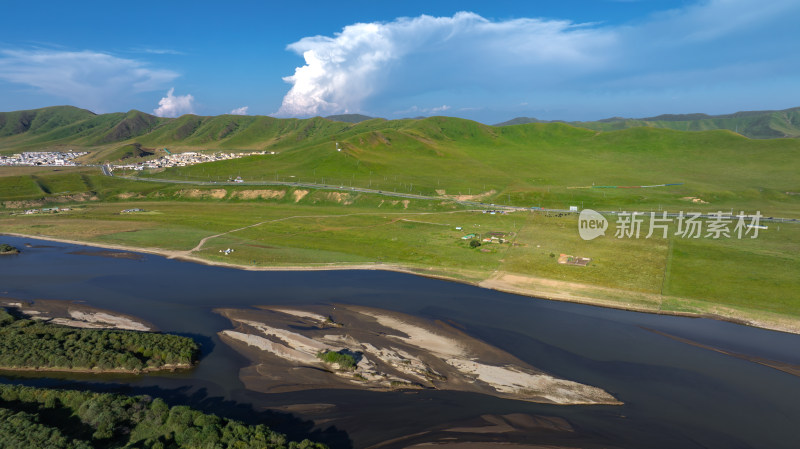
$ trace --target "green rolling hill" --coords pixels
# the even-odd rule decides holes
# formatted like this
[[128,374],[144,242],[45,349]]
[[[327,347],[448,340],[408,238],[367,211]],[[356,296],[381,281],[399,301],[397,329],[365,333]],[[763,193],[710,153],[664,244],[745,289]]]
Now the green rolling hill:
[[[359,142],[389,142],[391,138],[411,138],[416,144],[444,139],[464,141],[468,146],[489,135],[497,136],[512,135],[520,131],[504,131],[508,126],[538,124],[559,126],[563,124],[605,132],[640,127],[659,128],[688,131],[730,130],[751,138],[800,137],[800,108],[777,111],[742,112],[721,116],[708,116],[703,114],[665,115],[641,119],[615,118],[593,122],[549,122],[528,118],[519,118],[491,127],[461,119],[438,117],[389,121],[355,114],[305,119],[278,119],[266,116],[247,116],[225,115],[210,117],[187,115],[175,119],[161,118],[135,110],[125,113],[95,114],[90,111],[69,106],[56,106],[26,111],[0,112],[0,153],[71,146],[93,149],[93,159],[100,160],[107,156],[114,156],[114,150],[135,143],[148,147],[172,146],[181,149],[253,150],[294,148],[347,139],[355,135],[361,135]],[[400,132],[405,136],[392,135]]]
[[[671,129],[685,131],[702,131],[724,129],[736,132],[750,138],[763,139],[788,137],[793,138],[800,137],[800,108],[791,108],[786,110],[772,111],[744,111],[731,114],[713,116],[705,114],[667,114],[654,117],[635,119],[616,117],[597,121],[581,122],[567,122],[574,126],[605,131],[625,129],[635,127],[649,127]],[[519,117],[494,126],[505,126],[532,123],[555,123],[527,117]]]
[[373,119],[375,117],[372,117],[360,114],[341,114],[337,115],[332,115],[324,117],[333,121],[337,121],[351,123],[360,123],[360,122]]
[[4,137],[13,136],[21,134],[28,134],[37,135],[44,134],[57,128],[68,126],[74,123],[94,118],[95,114],[87,110],[77,108],[70,106],[58,106],[33,110],[6,112],[0,113],[0,137]]
[[[494,127],[459,118],[443,117],[396,120],[372,119],[351,123],[317,117],[309,119],[279,119],[271,117],[226,115],[211,117],[188,115],[173,119],[158,118],[138,111],[98,115],[76,108],[65,106],[0,114],[0,153],[37,149],[73,148],[90,150],[87,161],[137,160],[166,147],[173,151],[215,151],[268,150],[278,153],[171,169],[142,176],[203,181],[223,181],[239,175],[249,181],[300,181],[362,187],[412,193],[451,195],[487,194],[481,199],[501,203],[561,208],[573,204],[602,208],[681,206],[690,198],[700,198],[707,207],[750,207],[765,210],[800,210],[800,156],[800,139],[749,139],[728,130],[683,131],[644,125],[619,130],[591,129],[564,123],[533,123]],[[681,182],[676,187],[656,189],[574,189],[595,185],[634,186]],[[36,181],[19,180],[15,192],[37,193]],[[677,125],[688,123],[683,116],[661,116],[657,122]],[[759,115],[745,114],[737,120],[750,120]],[[710,123],[734,118],[707,118]],[[613,121],[603,125],[613,129]]]

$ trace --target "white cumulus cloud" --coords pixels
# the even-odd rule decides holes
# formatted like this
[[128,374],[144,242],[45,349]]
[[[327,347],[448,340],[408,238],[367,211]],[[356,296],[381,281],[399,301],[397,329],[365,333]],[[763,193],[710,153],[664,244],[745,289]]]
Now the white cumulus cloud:
[[451,17],[434,17],[425,15],[414,18],[401,18],[389,23],[360,23],[348,26],[333,37],[317,36],[304,38],[287,48],[303,56],[305,65],[296,69],[294,75],[283,78],[293,85],[284,98],[278,116],[296,116],[359,111],[368,99],[389,90],[402,94],[412,94],[459,85],[469,84],[482,77],[491,82],[504,75],[532,66],[546,64],[550,66],[550,71],[534,74],[537,79],[555,77],[566,68],[608,63],[601,50],[613,44],[615,38],[612,33],[580,26],[564,21],[547,21],[536,19],[518,19],[494,23],[474,13],[460,12]]
[[189,94],[181,96],[174,96],[174,88],[172,88],[167,92],[167,96],[163,97],[159,102],[159,107],[153,110],[154,115],[161,117],[177,117],[184,114],[189,114],[194,112],[194,97]]
[[118,105],[125,104],[132,94],[163,89],[170,82],[180,75],[170,70],[151,68],[145,63],[137,60],[121,58],[104,53],[89,51],[62,51],[38,50],[0,50],[0,80],[29,86],[43,93],[67,99],[73,104],[100,112],[106,112]]
[[231,110],[229,114],[236,115],[247,115],[248,113],[249,106],[245,106]]
[[[794,20],[800,13],[800,3],[795,0],[697,0],[683,7],[658,13],[629,24],[576,23],[565,20],[526,18],[491,20],[470,12],[459,12],[450,17],[421,16],[390,21],[352,24],[331,36],[310,36],[288,45],[287,49],[303,57],[305,63],[283,80],[291,85],[276,116],[303,116],[351,113],[407,112],[415,104],[449,104],[456,108],[475,103],[513,105],[523,102],[550,108],[569,102],[580,105],[587,96],[610,103],[620,95],[649,94],[663,103],[650,107],[663,108],[674,97],[686,102],[723,84],[737,87],[729,89],[742,99],[775,81],[797,79],[800,59],[795,57],[800,31]],[[770,40],[770,46],[763,45],[765,35],[783,36]]]

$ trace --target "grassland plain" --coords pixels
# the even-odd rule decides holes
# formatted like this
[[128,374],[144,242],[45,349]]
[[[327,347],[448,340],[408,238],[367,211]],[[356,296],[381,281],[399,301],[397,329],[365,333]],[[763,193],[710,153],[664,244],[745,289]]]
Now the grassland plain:
[[[133,112],[113,120],[87,116],[77,122],[82,131],[71,134],[45,120],[25,132],[0,136],[0,149],[73,145],[93,151],[88,160],[98,161],[133,142],[155,148],[170,145],[171,151],[232,149],[277,151],[271,154],[143,173],[150,182],[102,176],[98,168],[0,168],[0,231],[140,249],[197,260],[261,269],[359,267],[402,270],[454,279],[518,293],[655,312],[713,314],[768,327],[800,331],[800,294],[797,290],[800,254],[800,231],[797,225],[770,223],[757,239],[619,239],[604,237],[587,243],[578,237],[575,216],[551,216],[529,212],[496,216],[468,210],[453,199],[468,199],[527,207],[564,208],[572,205],[600,210],[762,212],[765,216],[800,217],[800,141],[793,139],[752,140],[728,131],[689,132],[641,127],[609,132],[576,128],[565,124],[534,124],[492,127],[465,120],[441,117],[418,120],[369,120],[355,124],[320,119],[280,120],[267,117],[186,117],[154,121]],[[325,190],[294,186],[232,185],[224,181],[239,175],[247,181],[320,182],[335,188]],[[472,249],[462,235],[505,231],[513,243],[487,244]],[[436,196],[435,200],[406,199],[349,191],[349,186]],[[73,210],[55,215],[11,215],[24,208],[68,203]],[[558,265],[560,253],[593,258],[588,267]],[[594,186],[638,186],[664,183],[681,185],[655,188],[590,188]],[[146,212],[119,214],[126,208],[142,208]],[[124,121],[130,133],[117,129]],[[176,178],[190,184],[171,184]]]

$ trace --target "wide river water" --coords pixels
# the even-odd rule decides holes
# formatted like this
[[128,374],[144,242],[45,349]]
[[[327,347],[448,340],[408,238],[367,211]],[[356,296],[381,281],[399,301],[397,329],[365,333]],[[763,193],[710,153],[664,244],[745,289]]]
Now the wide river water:
[[[44,299],[74,300],[143,318],[164,331],[193,336],[203,344],[203,356],[197,368],[187,373],[141,376],[43,375],[2,375],[0,381],[161,396],[173,404],[184,403],[211,412],[250,422],[264,422],[294,438],[310,437],[336,447],[365,447],[413,434],[440,430],[488,414],[521,413],[565,418],[577,432],[557,439],[551,432],[536,431],[509,433],[508,440],[590,447],[683,448],[800,448],[800,378],[748,360],[677,341],[653,330],[736,353],[800,365],[800,337],[713,320],[653,315],[536,299],[405,274],[376,271],[253,272],[194,264],[146,254],[140,260],[69,254],[80,250],[97,251],[93,248],[24,238],[3,237],[3,241],[23,249],[22,255],[0,257],[0,296],[27,300]],[[237,374],[248,362],[217,339],[216,332],[232,327],[226,319],[211,312],[213,308],[276,304],[302,305],[340,303],[364,305],[457,323],[463,330],[553,375],[603,388],[626,404],[622,406],[556,406],[501,399],[477,394],[447,391],[375,392],[348,390],[319,390],[269,395],[245,390]],[[290,408],[295,404],[333,404],[313,410]]]

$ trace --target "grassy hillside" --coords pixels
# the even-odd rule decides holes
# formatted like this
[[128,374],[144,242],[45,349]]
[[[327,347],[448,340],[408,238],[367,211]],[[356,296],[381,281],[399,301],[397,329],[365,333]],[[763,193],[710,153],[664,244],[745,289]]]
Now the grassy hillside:
[[340,114],[327,116],[325,118],[329,120],[336,121],[351,123],[358,123],[364,121],[373,119],[373,117],[368,116],[360,114]]
[[[800,137],[800,107],[777,111],[746,111],[730,114],[713,116],[705,114],[667,114],[654,117],[635,119],[616,117],[597,121],[581,122],[570,122],[571,125],[597,130],[606,131],[618,130],[636,127],[653,127],[685,131],[728,130],[733,131],[750,138],[765,139],[791,137]],[[526,117],[520,117],[495,125],[504,126],[532,123],[554,123]]]
[[142,135],[151,131],[157,126],[164,122],[164,119],[159,118],[136,110],[131,110],[109,131],[96,140],[97,143],[106,143],[122,141]]
[[25,133],[38,134],[42,134],[57,128],[69,125],[76,122],[86,120],[95,117],[95,114],[89,111],[69,106],[57,106],[40,109],[9,112],[0,112],[0,137],[5,137]]
[[319,117],[305,120],[291,119],[278,119],[262,116],[245,116],[225,115],[213,117],[186,115],[175,119],[161,118],[134,110],[128,112],[97,115],[87,111],[67,106],[62,106],[26,111],[0,113],[0,153],[82,147],[91,150],[93,154],[87,159],[94,161],[115,160],[120,156],[119,148],[135,143],[156,148],[168,146],[183,150],[221,149],[226,150],[244,149],[285,148],[304,144],[309,139],[333,139],[336,134],[351,127],[352,123],[324,119]]
[[[0,139],[0,147],[18,140],[30,145],[43,139],[53,142],[104,142],[116,136],[140,135],[115,143],[84,147],[94,151],[89,160],[135,160],[168,147],[170,151],[268,149],[277,153],[140,174],[144,177],[219,182],[241,175],[246,181],[310,182],[397,192],[479,199],[486,202],[533,207],[566,208],[572,205],[605,210],[636,208],[642,210],[760,210],[766,214],[792,217],[800,215],[800,139],[749,139],[725,130],[686,132],[650,127],[638,127],[614,131],[596,131],[560,123],[539,123],[494,127],[467,120],[444,117],[398,120],[373,119],[353,124],[317,118],[303,120],[253,116],[226,115],[215,117],[188,115],[175,119],[158,119],[133,110],[127,114],[92,116],[39,134],[38,128]],[[52,187],[32,173],[4,168],[0,188],[0,200],[38,199],[64,192],[84,192],[104,198],[110,194],[92,184],[105,182],[83,175],[80,183],[73,179]],[[590,186],[636,186],[675,183],[679,186],[641,189],[597,189]],[[118,188],[108,188],[112,197]],[[74,131],[72,140],[63,137]],[[42,169],[50,177],[56,173]]]
[[[311,137],[274,155],[257,156],[189,167],[175,168],[146,176],[170,179],[223,181],[232,176],[241,176],[247,181],[295,181],[433,195],[486,195],[480,198],[493,203],[563,208],[573,205],[610,210],[622,208],[656,209],[661,208],[710,210],[744,208],[795,216],[800,210],[800,181],[796,174],[800,168],[800,141],[791,139],[752,140],[728,131],[688,133],[664,129],[638,128],[609,132],[598,132],[562,124],[529,124],[496,128],[461,119],[436,117],[420,120],[363,122],[337,133],[335,138],[343,150],[338,152],[331,137]],[[652,185],[664,183],[683,183],[679,186],[643,189],[600,189],[575,187]]]
[[[385,133],[402,130],[421,143],[444,138],[461,141],[472,146],[482,134],[503,134],[502,128],[513,125],[535,123],[560,125],[564,122],[545,122],[529,118],[518,118],[498,125],[498,129],[455,118],[408,119],[388,121],[355,114],[305,119],[280,119],[264,116],[246,116],[226,115],[211,117],[187,115],[175,119],[158,117],[139,111],[97,115],[89,111],[69,106],[58,106],[33,110],[0,113],[0,154],[18,151],[81,147],[92,151],[89,161],[117,160],[120,155],[119,148],[136,143],[152,148],[173,147],[178,151],[189,150],[293,149],[321,144],[330,144],[360,134],[375,133],[361,136],[365,142],[391,141],[392,136]],[[716,116],[702,114],[666,115],[642,119],[615,118],[593,122],[573,122],[568,125],[600,131],[611,131],[639,127],[665,128],[685,131],[730,130],[752,138],[800,137],[800,107],[781,111],[758,111]],[[476,133],[459,136],[458,131],[470,128]],[[455,132],[444,136],[448,129]]]

